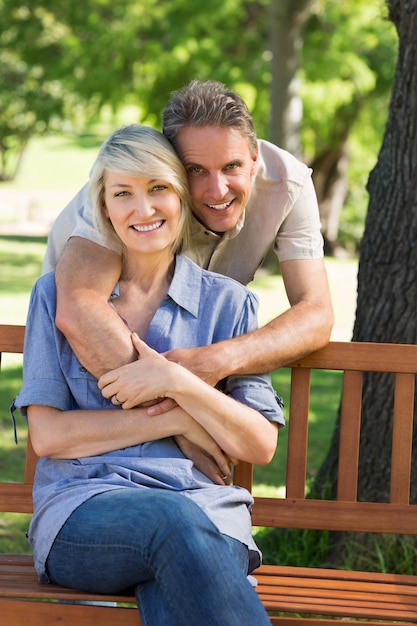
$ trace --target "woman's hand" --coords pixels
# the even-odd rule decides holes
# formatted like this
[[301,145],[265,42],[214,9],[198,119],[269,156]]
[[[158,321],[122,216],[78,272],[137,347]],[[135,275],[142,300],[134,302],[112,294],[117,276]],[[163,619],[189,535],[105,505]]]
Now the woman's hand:
[[146,403],[167,397],[168,382],[175,376],[175,370],[180,366],[170,362],[162,355],[151,348],[134,333],[132,337],[132,342],[138,353],[138,360],[115,369],[101,376],[98,383],[104,397],[110,399],[114,405],[121,405],[125,410],[138,406],[142,406]]

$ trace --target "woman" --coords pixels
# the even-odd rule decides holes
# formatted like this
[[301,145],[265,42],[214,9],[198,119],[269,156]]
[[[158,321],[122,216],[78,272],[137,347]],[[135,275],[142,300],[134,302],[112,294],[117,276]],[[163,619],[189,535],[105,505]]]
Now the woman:
[[[246,490],[225,484],[234,458],[262,464],[269,462],[276,448],[278,427],[284,423],[282,409],[267,376],[234,377],[222,382],[222,390],[212,388],[178,364],[166,360],[162,353],[175,347],[205,345],[249,331],[256,326],[256,302],[254,296],[234,280],[202,270],[179,252],[187,240],[188,191],[185,172],[172,147],[159,132],[134,124],[114,132],[103,145],[91,172],[90,189],[98,224],[114,249],[123,253],[123,273],[109,301],[130,329],[139,360],[104,375],[98,383],[79,363],[67,341],[55,326],[56,296],[53,273],[42,277],[33,288],[25,338],[24,384],[15,404],[27,415],[33,446],[40,458],[34,482],[34,515],[28,531],[39,579],[94,592],[110,593],[133,587],[143,625],[204,625],[270,624],[269,620],[246,575],[260,564],[260,554],[251,536],[250,507],[253,499]],[[223,480],[216,485],[182,454],[175,438],[185,438],[218,463]],[[170,412],[155,416],[142,404],[166,396],[178,403]]]

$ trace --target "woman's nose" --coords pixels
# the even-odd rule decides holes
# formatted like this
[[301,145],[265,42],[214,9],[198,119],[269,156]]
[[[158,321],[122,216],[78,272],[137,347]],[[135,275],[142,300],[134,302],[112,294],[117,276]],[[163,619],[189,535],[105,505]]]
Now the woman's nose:
[[155,211],[149,198],[145,196],[141,196],[136,198],[134,210],[137,215],[141,217],[147,217],[153,215]]

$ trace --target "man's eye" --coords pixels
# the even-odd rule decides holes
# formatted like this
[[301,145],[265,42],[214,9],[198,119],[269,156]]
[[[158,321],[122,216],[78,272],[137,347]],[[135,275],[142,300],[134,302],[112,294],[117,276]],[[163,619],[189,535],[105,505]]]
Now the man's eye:
[[188,173],[193,174],[198,174],[202,172],[202,168],[198,166],[195,166],[188,168]]
[[231,163],[229,163],[226,167],[227,170],[231,170],[236,169],[239,167],[239,163],[235,162]]

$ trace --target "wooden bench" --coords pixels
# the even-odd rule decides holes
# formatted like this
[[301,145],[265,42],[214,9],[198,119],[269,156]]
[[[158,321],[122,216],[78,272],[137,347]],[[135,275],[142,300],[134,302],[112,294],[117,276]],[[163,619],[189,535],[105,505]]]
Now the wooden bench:
[[[290,401],[288,424],[288,448],[286,497],[256,497],[253,512],[253,525],[280,528],[296,528],[404,534],[414,534],[417,529],[417,506],[409,503],[412,432],[413,427],[415,375],[417,371],[417,346],[361,343],[330,343],[326,348],[292,365]],[[258,580],[257,592],[271,615],[272,625],[300,626],[308,621],[311,626],[323,626],[342,617],[344,625],[354,623],[366,626],[385,620],[399,624],[417,623],[417,576],[357,572],[326,569],[272,566],[264,565],[253,574]],[[57,586],[38,584],[30,556],[4,554],[0,556],[0,621],[4,626],[58,624],[65,626],[89,626],[94,623],[111,626],[139,626],[138,611],[125,603],[134,603],[134,597],[88,594]],[[389,503],[357,502],[358,457],[360,430],[362,376],[365,371],[395,372],[395,391],[391,478],[391,495]],[[312,369],[343,370],[343,388],[337,498],[329,501],[305,499],[310,375]],[[29,440],[27,450],[25,478],[23,483],[0,483],[0,511],[31,513],[32,509],[31,489],[36,459]],[[0,326],[0,352],[22,352],[24,327]],[[241,462],[235,473],[235,482],[250,488],[252,483],[252,466]],[[110,601],[124,604],[118,607],[60,603],[56,600]]]

